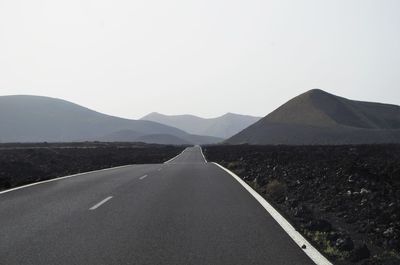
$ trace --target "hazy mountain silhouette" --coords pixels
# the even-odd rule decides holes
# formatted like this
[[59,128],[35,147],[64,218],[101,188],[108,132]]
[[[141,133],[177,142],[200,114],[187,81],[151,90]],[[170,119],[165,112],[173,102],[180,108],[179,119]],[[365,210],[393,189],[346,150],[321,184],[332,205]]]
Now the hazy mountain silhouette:
[[94,139],[98,141],[111,142],[142,142],[146,143],[167,144],[187,145],[194,144],[210,144],[222,142],[224,139],[220,138],[208,136],[194,135],[185,133],[178,135],[157,133],[155,134],[145,134],[130,130],[122,130]]
[[138,138],[137,141],[141,142],[159,144],[165,144],[186,145],[190,145],[191,143],[180,138],[179,137],[167,134],[154,134],[152,135],[145,135]]
[[259,120],[261,118],[251,116],[228,113],[222,116],[215,118],[210,118],[208,119],[199,117],[192,115],[165,115],[158,113],[154,112],[145,116],[140,120],[147,120],[156,122],[178,128],[185,131],[189,133],[195,134],[212,136],[226,139],[239,132],[245,128]]
[[333,95],[318,89],[313,89],[292,99],[262,119],[226,141],[227,143],[236,144],[242,143],[257,144],[348,144],[373,143],[389,143],[400,142],[400,106],[386,104],[356,101]]
[[96,138],[97,141],[108,142],[133,142],[137,141],[137,139],[145,135],[143,133],[139,133],[135,131],[131,130],[121,130],[119,131],[113,132],[104,136]]
[[195,135],[191,135],[179,129],[154,122],[141,120],[133,120],[120,118],[103,114],[67,101],[48,97],[30,96],[0,96],[0,142],[62,142],[96,140],[119,141],[136,141],[137,138],[147,135],[170,135],[182,139],[182,144],[190,143],[197,144],[201,144],[215,142],[220,139]]

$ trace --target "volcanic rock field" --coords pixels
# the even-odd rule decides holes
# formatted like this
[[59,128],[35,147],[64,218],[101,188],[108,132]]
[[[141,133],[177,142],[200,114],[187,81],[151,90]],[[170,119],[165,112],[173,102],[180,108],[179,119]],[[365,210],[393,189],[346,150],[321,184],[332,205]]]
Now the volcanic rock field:
[[221,146],[208,146],[203,150],[207,160],[217,162],[233,171],[269,201],[305,236],[321,251],[336,264],[400,264],[400,145],[311,146],[255,146],[247,145]]
[[185,148],[180,146],[154,145],[150,144],[130,143],[76,143],[54,144],[42,143],[44,144],[0,144],[0,190],[14,187],[30,183],[67,175],[117,166],[132,164],[140,164],[161,163],[179,154]]

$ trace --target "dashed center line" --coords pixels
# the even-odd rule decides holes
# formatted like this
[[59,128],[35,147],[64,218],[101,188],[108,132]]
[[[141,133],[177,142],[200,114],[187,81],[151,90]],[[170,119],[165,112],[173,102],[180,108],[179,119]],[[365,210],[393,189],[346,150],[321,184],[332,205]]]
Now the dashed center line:
[[149,175],[145,175],[141,177],[138,179],[142,180],[148,176]]
[[108,201],[114,197],[112,196],[110,196],[106,198],[95,205],[88,210],[95,210]]

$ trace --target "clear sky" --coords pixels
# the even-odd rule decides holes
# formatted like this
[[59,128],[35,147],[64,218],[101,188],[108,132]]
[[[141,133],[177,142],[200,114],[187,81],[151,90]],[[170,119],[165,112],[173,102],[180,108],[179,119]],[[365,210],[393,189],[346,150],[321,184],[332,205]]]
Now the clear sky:
[[235,0],[67,0],[0,0],[0,95],[31,94],[63,98],[105,113],[131,118],[138,118],[153,111],[169,114],[189,113],[209,117],[231,112],[263,116],[296,95],[312,88],[320,88],[329,92],[354,99],[400,104],[400,0]]

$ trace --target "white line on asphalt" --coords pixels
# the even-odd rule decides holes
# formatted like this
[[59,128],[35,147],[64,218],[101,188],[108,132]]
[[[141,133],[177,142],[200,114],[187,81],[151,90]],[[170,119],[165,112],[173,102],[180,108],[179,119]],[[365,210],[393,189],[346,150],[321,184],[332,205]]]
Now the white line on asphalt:
[[108,168],[99,170],[85,172],[72,175],[65,176],[51,179],[37,182],[21,186],[13,188],[6,190],[0,192],[0,194],[2,194],[17,190],[33,186],[50,182],[57,181],[73,177],[81,176],[86,175],[91,173],[95,173],[103,171],[105,171],[122,168],[132,166],[130,165],[124,165],[126,166],[121,166]]
[[112,196],[110,196],[106,198],[95,205],[88,210],[94,210],[98,208],[102,205],[114,197]]
[[200,148],[201,154],[203,158],[205,163],[207,163],[207,161],[203,153],[201,146],[197,146]]
[[[218,164],[213,162],[217,166],[229,174],[237,180],[266,210],[276,221],[284,230],[307,255],[318,265],[332,265],[332,263],[328,260],[317,250],[297,231],[295,229],[281,214],[260,195],[248,185],[239,177],[235,174],[229,170]],[[301,248],[305,245],[306,247],[305,249]]]
[[177,158],[185,152],[187,148],[185,149],[181,152],[181,153],[169,160],[163,163],[166,164],[167,164],[171,162]]
[[145,175],[141,177],[138,179],[142,180],[148,176],[149,175]]

